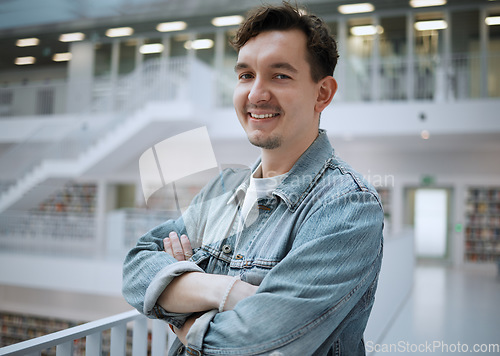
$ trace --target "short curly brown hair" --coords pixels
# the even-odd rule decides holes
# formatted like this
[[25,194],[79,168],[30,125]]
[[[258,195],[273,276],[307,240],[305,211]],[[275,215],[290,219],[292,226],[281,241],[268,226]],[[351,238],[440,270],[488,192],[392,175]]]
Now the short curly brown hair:
[[293,6],[285,0],[281,6],[266,5],[256,8],[248,14],[245,22],[241,25],[231,43],[233,47],[237,52],[252,38],[263,32],[276,30],[281,31],[296,29],[302,30],[305,34],[307,38],[308,61],[310,65],[312,79],[316,82],[327,76],[332,76],[337,63],[338,55],[336,40],[331,35],[328,26],[316,15],[301,13],[297,6]]

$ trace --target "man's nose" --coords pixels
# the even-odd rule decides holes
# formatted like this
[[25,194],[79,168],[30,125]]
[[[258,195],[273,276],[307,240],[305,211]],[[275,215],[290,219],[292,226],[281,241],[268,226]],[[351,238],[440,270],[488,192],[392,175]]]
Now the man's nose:
[[248,96],[249,102],[255,104],[265,101],[269,101],[271,96],[270,92],[268,87],[264,81],[260,79],[257,79],[254,81]]

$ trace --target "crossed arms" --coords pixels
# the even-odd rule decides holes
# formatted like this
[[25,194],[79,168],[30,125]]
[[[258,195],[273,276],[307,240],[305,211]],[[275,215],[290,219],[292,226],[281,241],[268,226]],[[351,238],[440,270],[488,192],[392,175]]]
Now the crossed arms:
[[[166,310],[178,313],[195,313],[215,309],[232,310],[239,301],[256,293],[258,287],[239,280],[233,281],[232,277],[224,275],[210,274],[198,272],[188,272],[174,279],[167,287],[158,299],[157,303]],[[168,237],[163,240],[164,250],[167,253],[178,261],[184,261],[189,259],[193,253],[189,238],[184,234],[179,237],[176,232],[171,232]],[[174,328],[174,331],[183,344],[187,345],[186,335],[199,314],[195,314],[188,318],[184,325],[180,328]]]

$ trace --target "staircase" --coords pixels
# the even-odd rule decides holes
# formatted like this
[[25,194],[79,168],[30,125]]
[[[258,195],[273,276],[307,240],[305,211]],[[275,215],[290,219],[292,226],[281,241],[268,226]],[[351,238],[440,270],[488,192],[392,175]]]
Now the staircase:
[[[54,191],[63,186],[67,181],[84,175],[112,169],[119,161],[141,153],[155,143],[167,137],[200,125],[196,120],[201,111],[205,115],[214,101],[212,88],[214,75],[209,67],[194,59],[178,58],[167,60],[158,60],[147,62],[133,73],[116,84],[111,83],[107,88],[101,86],[99,98],[95,101],[100,106],[95,106],[88,115],[88,120],[97,115],[102,115],[99,110],[113,108],[106,112],[109,121],[86,138],[88,145],[81,148],[73,158],[54,158],[46,157],[37,162],[11,186],[0,194],[0,213],[9,209],[16,210],[24,210],[35,206]],[[53,146],[50,151],[59,151],[61,157],[74,138],[73,132]],[[204,85],[200,85],[198,78],[204,78]]]

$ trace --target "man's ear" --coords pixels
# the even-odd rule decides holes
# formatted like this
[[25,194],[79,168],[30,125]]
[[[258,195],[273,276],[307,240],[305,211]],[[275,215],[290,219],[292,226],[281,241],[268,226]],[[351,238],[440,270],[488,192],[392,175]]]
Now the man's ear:
[[331,76],[327,76],[319,82],[319,88],[316,102],[315,107],[316,112],[320,113],[329,105],[333,98],[337,90],[337,83],[335,79]]

